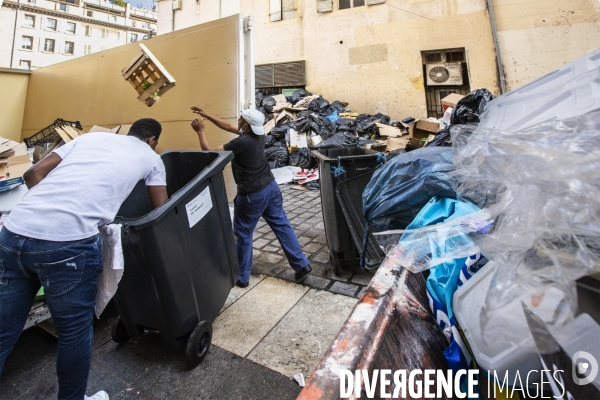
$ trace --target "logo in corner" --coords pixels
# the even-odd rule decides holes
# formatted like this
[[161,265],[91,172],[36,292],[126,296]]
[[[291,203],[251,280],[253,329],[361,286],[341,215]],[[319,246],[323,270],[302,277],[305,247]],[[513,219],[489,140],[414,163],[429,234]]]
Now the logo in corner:
[[598,362],[594,356],[584,351],[579,351],[574,354],[572,360],[572,374],[575,385],[586,385],[594,381],[594,380],[598,374]]

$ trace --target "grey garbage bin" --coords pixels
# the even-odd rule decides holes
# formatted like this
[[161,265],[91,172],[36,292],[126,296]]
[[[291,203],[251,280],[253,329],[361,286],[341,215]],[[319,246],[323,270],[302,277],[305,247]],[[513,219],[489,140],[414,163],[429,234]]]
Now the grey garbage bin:
[[133,336],[140,336],[145,329],[158,331],[167,344],[176,346],[187,339],[186,358],[189,366],[195,366],[206,356],[212,337],[212,323],[222,308],[238,276],[238,265],[223,173],[223,169],[234,156],[229,152],[171,151],[160,155],[166,167],[169,200],[153,211],[144,184],[141,180],[119,210],[115,223],[122,223],[122,239],[125,264],[124,274],[114,299],[120,316],[113,328],[113,340],[124,344]]

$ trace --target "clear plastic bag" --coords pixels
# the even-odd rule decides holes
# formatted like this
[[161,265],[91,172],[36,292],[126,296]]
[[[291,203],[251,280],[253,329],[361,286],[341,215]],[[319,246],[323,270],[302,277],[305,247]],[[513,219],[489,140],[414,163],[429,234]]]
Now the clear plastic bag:
[[[516,312],[522,313],[522,303],[529,305],[548,325],[551,331],[572,320],[577,312],[576,279],[600,272],[600,123],[600,111],[594,111],[571,119],[546,121],[526,129],[508,132],[487,129],[457,128],[452,131],[455,190],[459,199],[473,202],[482,210],[446,223],[410,231],[410,241],[394,247],[395,260],[413,271],[422,271],[452,258],[466,257],[478,250],[498,267],[490,286],[481,316],[482,332],[487,343],[520,342],[527,327],[516,329]],[[442,241],[449,250],[442,255],[434,256],[431,251]]]

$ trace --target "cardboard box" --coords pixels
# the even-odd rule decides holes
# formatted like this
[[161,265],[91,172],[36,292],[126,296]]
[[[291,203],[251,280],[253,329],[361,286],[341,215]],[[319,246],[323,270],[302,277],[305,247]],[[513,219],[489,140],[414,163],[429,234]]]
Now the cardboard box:
[[132,125],[133,124],[129,124],[125,125],[120,125],[113,128],[108,128],[100,126],[94,125],[88,132],[88,133],[97,132],[101,132],[116,133],[122,135],[127,135],[128,132]]
[[30,158],[28,154],[16,155],[11,157],[0,159],[0,191],[5,191],[11,189],[19,184],[23,183],[23,175],[31,166]]
[[439,127],[438,123],[431,122],[425,119],[419,119],[412,124],[409,128],[409,137],[415,139],[419,139],[428,138],[430,134],[437,134]]
[[296,113],[289,111],[288,111],[284,109],[280,114],[275,117],[275,122],[276,126],[279,126],[289,121],[295,120],[296,118]]
[[411,149],[415,149],[423,147],[426,143],[427,142],[427,138],[415,139],[417,138],[409,138],[408,141],[409,144]]
[[264,123],[263,127],[265,134],[269,134],[272,129],[275,128],[276,124],[276,119],[274,118],[270,120],[265,124]]
[[379,128],[379,132],[380,136],[394,137],[398,137],[402,135],[402,131],[399,128],[390,126],[385,124],[377,123],[377,127]]
[[404,149],[408,143],[410,138],[406,137],[391,137],[387,139],[387,150],[392,151],[399,149]]
[[441,100],[442,107],[444,112],[449,108],[456,108],[457,103],[463,98],[466,96],[454,93],[447,96]]
[[293,147],[304,148],[308,147],[307,134],[308,133],[299,133],[294,130],[295,129],[290,129],[290,147]]

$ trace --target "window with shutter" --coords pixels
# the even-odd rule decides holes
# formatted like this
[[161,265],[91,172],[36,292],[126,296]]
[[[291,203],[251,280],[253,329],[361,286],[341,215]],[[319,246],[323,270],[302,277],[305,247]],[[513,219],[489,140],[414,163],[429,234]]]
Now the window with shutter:
[[286,20],[287,19],[291,19],[296,18],[296,0],[282,0],[282,19]]
[[295,62],[260,65],[255,66],[255,87],[258,88],[281,87],[306,86],[305,61],[298,61]]
[[317,0],[317,12],[322,13],[328,12],[332,12],[333,10],[333,0]]
[[270,0],[270,20],[271,22],[278,21],[282,19],[282,0]]

